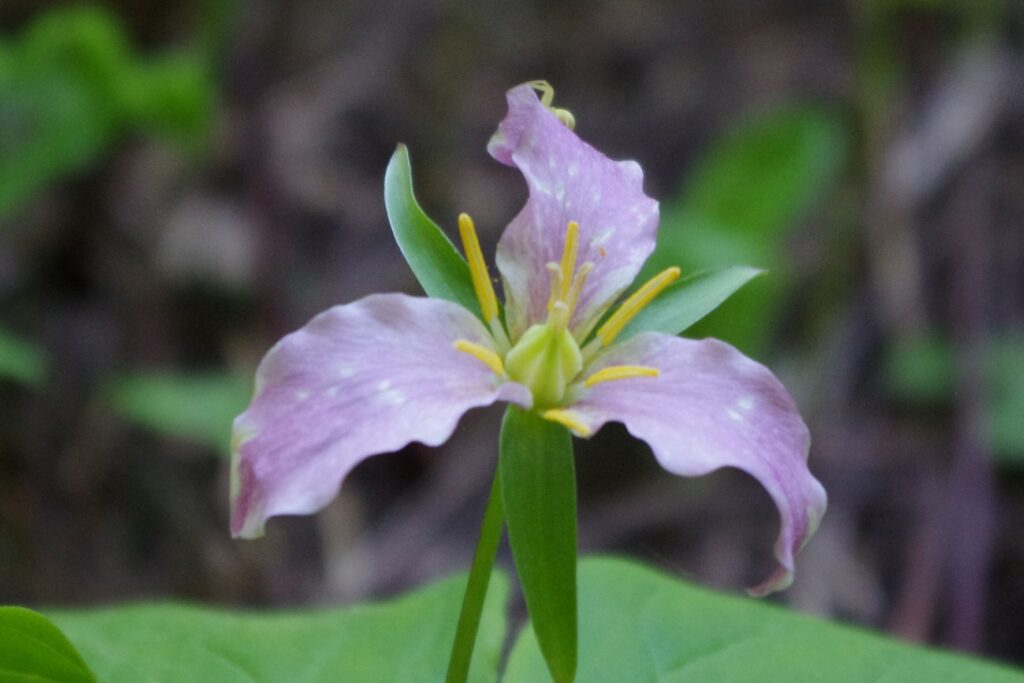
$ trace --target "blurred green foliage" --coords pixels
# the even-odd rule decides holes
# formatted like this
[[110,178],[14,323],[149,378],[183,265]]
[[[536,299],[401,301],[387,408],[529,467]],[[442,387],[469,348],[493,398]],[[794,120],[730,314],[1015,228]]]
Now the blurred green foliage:
[[134,53],[117,15],[99,6],[83,5],[59,8],[39,16],[20,36],[0,41],[0,217],[5,216],[56,178],[90,166],[125,133],[138,132],[161,136],[187,147],[199,149],[208,131],[214,94],[208,63],[200,49],[149,57]]
[[711,150],[692,174],[678,197],[664,202],[658,245],[643,272],[647,277],[666,267],[680,264],[685,274],[740,264],[769,269],[768,275],[735,295],[689,332],[693,336],[707,336],[708,330],[755,356],[763,352],[771,331],[778,329],[773,320],[785,296],[793,284],[785,242],[798,226],[801,214],[823,198],[836,180],[846,160],[848,135],[838,116],[810,106],[796,105],[765,112],[728,132]]
[[[984,351],[984,370],[986,398],[986,431],[994,454],[1001,463],[1017,467],[1024,466],[1024,345],[1024,333],[1015,333],[995,337]],[[883,376],[887,390],[896,399],[907,405],[920,409],[948,409],[954,401],[956,386],[953,346],[947,337],[936,334],[925,334],[898,341],[888,351],[884,361]]]
[[44,352],[37,345],[10,334],[0,327],[0,379],[7,379],[31,386],[38,386],[44,381],[48,365],[48,361]]
[[252,380],[225,373],[199,374],[153,373],[136,373],[123,375],[108,382],[104,392],[107,399],[120,415],[140,426],[160,434],[188,440],[212,448],[226,455],[230,454],[231,426],[234,417],[243,411],[251,398]]

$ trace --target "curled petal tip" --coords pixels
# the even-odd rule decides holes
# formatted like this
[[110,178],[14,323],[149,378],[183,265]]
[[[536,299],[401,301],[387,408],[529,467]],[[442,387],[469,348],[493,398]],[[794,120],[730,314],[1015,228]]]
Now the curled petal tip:
[[258,490],[251,464],[241,459],[241,440],[237,429],[233,440],[235,444],[232,451],[230,505],[231,509],[230,530],[232,538],[251,539],[261,537],[264,533],[265,517],[262,513],[262,506],[259,502]]
[[780,566],[770,577],[760,584],[756,586],[746,589],[746,593],[751,597],[758,598],[762,598],[775,592],[787,589],[792,585],[794,578],[794,571]]
[[653,333],[645,333],[613,345],[596,356],[587,370],[594,375],[623,365],[658,368],[658,376],[635,381],[593,383],[582,392],[572,411],[594,430],[610,420],[623,422],[630,433],[648,443],[662,466],[673,474],[696,477],[723,467],[737,467],[757,479],[773,499],[780,519],[779,534],[773,549],[779,568],[765,581],[747,592],[758,597],[786,588],[792,583],[796,555],[816,530],[827,506],[826,492],[807,467],[810,435],[792,399],[771,371],[724,343],[714,340],[695,341]]

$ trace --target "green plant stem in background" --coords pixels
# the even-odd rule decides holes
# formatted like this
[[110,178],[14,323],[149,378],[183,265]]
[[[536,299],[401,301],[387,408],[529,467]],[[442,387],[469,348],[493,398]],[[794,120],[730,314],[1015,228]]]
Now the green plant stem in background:
[[504,524],[504,511],[501,492],[500,473],[496,471],[481,527],[480,534],[467,582],[446,677],[446,683],[464,683],[467,679],[483,607]]

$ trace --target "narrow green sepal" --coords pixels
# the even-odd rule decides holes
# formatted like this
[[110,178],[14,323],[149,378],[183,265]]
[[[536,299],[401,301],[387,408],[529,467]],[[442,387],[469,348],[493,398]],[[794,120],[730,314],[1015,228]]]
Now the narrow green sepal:
[[716,309],[738,290],[765,271],[747,266],[731,266],[724,268],[700,272],[677,282],[667,288],[650,304],[638,313],[618,337],[618,342],[640,333],[651,331],[674,335],[680,334]]
[[385,176],[385,206],[394,236],[402,253],[417,279],[428,296],[452,301],[460,304],[480,317],[481,313],[467,262],[436,223],[428,217],[419,205],[413,193],[411,166],[407,147],[399,144],[387,168]]
[[543,419],[536,413],[513,406],[508,407],[501,431],[499,469],[510,545],[531,621],[550,673],[556,683],[568,683],[574,680],[577,662],[577,620],[576,559],[577,547],[575,475],[570,434],[564,427]]

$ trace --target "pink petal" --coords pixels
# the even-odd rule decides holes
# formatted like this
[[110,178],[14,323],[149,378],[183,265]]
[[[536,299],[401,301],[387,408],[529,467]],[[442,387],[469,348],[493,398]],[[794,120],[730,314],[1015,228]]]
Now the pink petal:
[[517,338],[529,325],[546,319],[551,274],[545,269],[548,262],[560,262],[568,221],[579,222],[579,264],[590,261],[595,264],[570,325],[575,333],[586,329],[630,285],[654,247],[658,221],[658,203],[642,193],[643,172],[634,161],[614,162],[581,140],[541,104],[534,90],[525,84],[507,92],[509,111],[487,148],[498,161],[520,169],[527,183],[530,197],[522,211],[510,223],[497,247],[497,265],[504,279],[507,318],[513,338]]
[[787,587],[792,582],[795,555],[814,532],[826,508],[826,492],[806,467],[810,436],[791,396],[767,368],[741,354],[728,344],[712,339],[697,341],[646,332],[612,347],[584,370],[584,376],[610,365],[642,365],[657,368],[661,376],[608,381],[584,389],[572,409],[594,432],[607,421],[621,421],[633,435],[649,444],[660,464],[671,473],[695,477],[725,466],[740,468],[758,479],[770,494],[781,517],[781,530],[774,549],[780,567],[766,582],[749,592],[758,596]]
[[453,340],[465,339],[493,349],[493,340],[477,318],[454,302],[385,293],[329,309],[296,332],[285,337],[263,358],[256,375],[256,394],[249,408],[235,420],[232,471],[232,534],[249,538],[261,535],[265,520],[275,515],[313,513],[327,504],[336,494],[346,474],[368,456],[399,450],[414,440],[434,446],[448,440],[461,416],[469,409],[506,399],[530,407],[530,391],[516,383],[502,382],[480,361],[453,348]]

